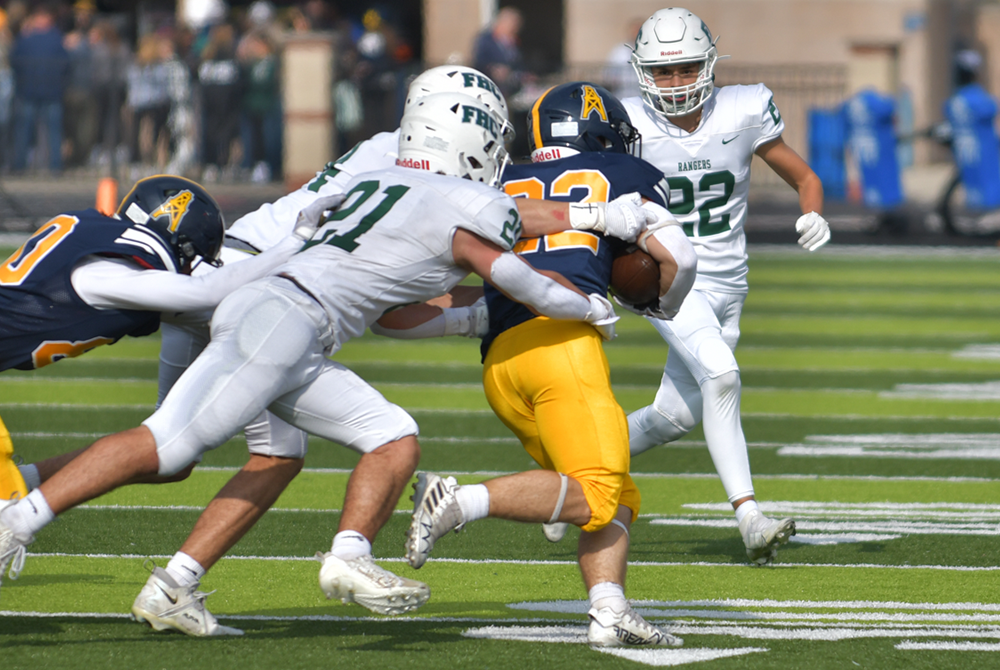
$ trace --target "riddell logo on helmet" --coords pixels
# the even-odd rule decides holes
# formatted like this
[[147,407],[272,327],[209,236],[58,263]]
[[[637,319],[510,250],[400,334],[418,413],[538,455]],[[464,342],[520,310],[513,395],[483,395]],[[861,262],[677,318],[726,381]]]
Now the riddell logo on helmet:
[[396,163],[399,166],[417,169],[430,171],[431,169],[429,161],[425,159],[412,159],[408,158],[404,159],[397,158]]
[[562,158],[562,154],[558,148],[543,148],[538,150],[537,150],[532,154],[531,159],[534,163],[547,161]]
[[679,55],[683,54],[683,50],[676,50],[674,51],[661,51],[661,56],[668,56]]

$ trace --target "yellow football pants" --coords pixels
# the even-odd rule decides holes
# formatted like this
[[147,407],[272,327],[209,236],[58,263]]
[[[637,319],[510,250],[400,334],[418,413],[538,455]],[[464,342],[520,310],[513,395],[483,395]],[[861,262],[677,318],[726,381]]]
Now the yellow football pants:
[[0,418],[0,500],[10,500],[17,495],[22,499],[29,493],[23,478],[19,470],[13,461],[13,445],[7,429]]
[[629,507],[634,522],[640,510],[640,494],[629,474],[629,445],[627,420],[611,389],[608,365],[599,335],[589,324],[573,321],[558,321],[537,317],[504,332],[492,343],[484,362],[484,389],[493,411],[518,437],[529,454],[542,468],[563,473],[581,484],[592,514],[590,522],[581,528],[589,532],[600,530],[612,521],[620,504]]

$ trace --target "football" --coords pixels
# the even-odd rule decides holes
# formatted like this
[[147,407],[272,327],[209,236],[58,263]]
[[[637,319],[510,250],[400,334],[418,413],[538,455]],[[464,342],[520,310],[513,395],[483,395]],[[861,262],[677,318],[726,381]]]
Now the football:
[[659,284],[660,276],[658,264],[650,255],[633,245],[628,247],[614,259],[612,268],[610,289],[620,300],[631,305],[644,305],[657,299],[659,294]]

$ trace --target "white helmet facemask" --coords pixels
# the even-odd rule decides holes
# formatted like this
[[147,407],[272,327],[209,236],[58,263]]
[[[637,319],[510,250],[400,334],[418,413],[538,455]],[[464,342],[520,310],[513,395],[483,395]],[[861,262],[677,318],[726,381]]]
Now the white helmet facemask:
[[417,101],[428,95],[449,92],[460,93],[477,99],[495,116],[502,129],[502,134],[506,142],[511,142],[515,137],[514,127],[509,120],[509,111],[505,98],[497,85],[487,76],[474,68],[458,65],[445,65],[428,69],[416,77],[409,86],[404,107],[404,115]]
[[400,135],[397,165],[478,181],[499,189],[503,171],[511,161],[505,148],[501,125],[491,110],[478,100],[461,93],[433,93],[415,102],[404,114],[400,123]]
[[[717,38],[713,38],[708,28],[701,19],[688,10],[680,8],[671,8],[658,11],[643,23],[635,42],[631,62],[638,78],[642,97],[646,105],[659,115],[668,118],[688,115],[702,107],[710,98],[714,89],[714,65],[719,58],[715,45]],[[655,67],[670,66],[687,63],[699,63],[699,71],[696,81],[689,85],[673,87],[657,87],[653,72]]]

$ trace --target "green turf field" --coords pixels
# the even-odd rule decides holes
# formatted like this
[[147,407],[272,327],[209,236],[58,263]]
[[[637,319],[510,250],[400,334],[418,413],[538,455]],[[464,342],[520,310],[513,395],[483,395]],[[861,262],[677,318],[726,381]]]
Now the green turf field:
[[[995,251],[908,254],[832,248],[812,255],[793,249],[751,248],[751,290],[741,324],[742,410],[758,498],[767,514],[794,516],[800,529],[771,568],[751,569],[699,429],[680,442],[639,455],[631,466],[643,495],[642,516],[633,528],[628,593],[642,614],[685,638],[683,649],[600,653],[585,645],[586,597],[575,564],[575,530],[559,545],[546,542],[539,528],[487,520],[440,540],[429,563],[417,573],[402,561],[407,499],[376,542],[375,553],[387,568],[430,583],[432,600],[412,616],[377,618],[358,606],[326,601],[317,585],[316,551],[328,550],[354,454],[340,447],[313,439],[306,470],[258,525],[204,580],[208,606],[226,624],[246,629],[244,638],[201,640],[150,631],[126,618],[132,601],[146,579],[145,558],[164,564],[186,536],[204,504],[246,458],[240,437],[209,454],[191,478],[179,484],[124,488],[62,517],[38,536],[19,581],[4,580],[0,596],[0,668],[273,668],[612,668],[682,665],[709,668],[998,668],[1000,661],[1000,265]],[[460,338],[408,344],[369,336],[346,345],[339,358],[412,413],[421,426],[422,468],[456,474],[462,483],[532,467],[529,458],[490,411],[481,391],[477,344]],[[0,380],[0,410],[21,455],[29,461],[75,449],[108,432],[133,427],[148,414],[156,395],[156,337],[118,343],[34,373],[5,373]],[[651,402],[667,351],[647,322],[626,313],[608,350],[618,399],[628,412]]]

